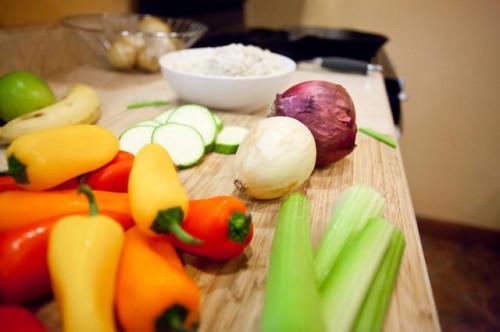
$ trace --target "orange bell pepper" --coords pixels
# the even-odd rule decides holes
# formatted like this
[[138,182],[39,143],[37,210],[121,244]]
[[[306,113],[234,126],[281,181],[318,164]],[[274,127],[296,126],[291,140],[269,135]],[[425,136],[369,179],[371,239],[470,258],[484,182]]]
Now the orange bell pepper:
[[[0,192],[12,190],[24,190],[23,188],[16,184],[16,183],[15,179],[10,176],[0,176]],[[57,190],[74,189],[78,187],[79,183],[77,179],[76,178],[72,178],[72,179],[66,181],[48,190]]]
[[[27,191],[10,191],[0,192],[0,232],[29,224],[33,222],[45,219],[61,217],[72,214],[85,214],[88,210],[88,203],[85,197],[72,190],[35,192]],[[102,214],[108,215],[121,223],[125,229],[134,224],[131,215],[128,196],[126,193],[118,193],[102,191],[95,191],[94,193]]]
[[117,277],[115,301],[119,320],[123,329],[127,332],[180,331],[190,331],[195,328],[198,317],[198,310],[200,302],[200,290],[184,271],[182,264],[173,246],[166,239],[144,235],[136,226],[126,231]]

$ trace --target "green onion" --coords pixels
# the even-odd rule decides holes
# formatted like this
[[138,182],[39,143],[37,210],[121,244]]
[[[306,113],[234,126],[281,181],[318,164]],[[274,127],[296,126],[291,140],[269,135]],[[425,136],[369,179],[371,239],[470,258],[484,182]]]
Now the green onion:
[[169,104],[169,102],[165,100],[155,100],[153,101],[147,101],[132,103],[127,106],[127,109],[133,109],[147,107],[163,106]]
[[327,278],[320,292],[322,310],[326,325],[328,331],[349,331],[352,327],[357,314],[362,304],[391,240],[395,227],[381,218],[369,219],[365,227],[355,238],[351,239],[339,256],[337,261]]
[[353,237],[363,229],[369,219],[382,216],[385,209],[385,200],[382,195],[368,186],[360,185],[354,185],[343,192],[340,197],[333,212],[329,223],[320,240],[316,253],[314,264],[318,286],[321,286],[331,270],[339,254],[349,239]]
[[383,134],[380,133],[372,129],[368,128],[358,128],[358,132],[359,131],[373,138],[382,142],[391,147],[396,148],[397,144],[395,139],[389,135]]
[[324,325],[321,314],[319,294],[317,289],[313,266],[313,253],[310,236],[310,204],[306,197],[299,193],[294,193],[287,198],[280,209],[272,246],[271,259],[267,279],[261,325],[263,332],[288,331],[324,331]]
[[401,232],[397,228],[393,233],[390,244],[362,305],[359,311],[354,325],[352,331],[357,332],[377,332],[382,330],[385,318],[390,302],[392,296],[392,292],[396,281],[405,247],[405,241]]

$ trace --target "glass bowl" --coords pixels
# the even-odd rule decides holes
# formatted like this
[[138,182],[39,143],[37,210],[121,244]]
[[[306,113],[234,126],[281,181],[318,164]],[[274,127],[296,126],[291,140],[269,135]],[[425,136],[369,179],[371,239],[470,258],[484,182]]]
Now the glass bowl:
[[158,60],[162,55],[174,51],[189,48],[205,34],[208,29],[206,25],[186,18],[166,18],[148,15],[130,14],[91,14],[84,15],[67,16],[61,20],[61,24],[73,32],[108,66],[114,69],[130,71],[137,70],[151,72],[160,72]]

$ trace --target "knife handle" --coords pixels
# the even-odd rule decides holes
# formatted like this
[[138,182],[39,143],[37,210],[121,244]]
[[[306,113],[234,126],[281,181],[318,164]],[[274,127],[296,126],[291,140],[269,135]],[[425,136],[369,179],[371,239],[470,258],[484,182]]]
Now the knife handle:
[[321,57],[322,62],[322,66],[334,70],[344,72],[353,72],[357,73],[366,74],[368,71],[381,70],[381,66],[371,64],[367,62],[359,60],[355,60],[347,58],[337,57]]

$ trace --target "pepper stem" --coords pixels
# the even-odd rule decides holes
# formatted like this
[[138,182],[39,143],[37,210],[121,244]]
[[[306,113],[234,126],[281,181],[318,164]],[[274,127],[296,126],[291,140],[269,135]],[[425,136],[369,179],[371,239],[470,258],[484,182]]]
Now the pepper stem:
[[29,182],[28,177],[26,171],[26,165],[19,161],[14,155],[10,155],[7,160],[8,166],[8,170],[0,172],[0,176],[6,176],[4,175],[10,176],[19,184],[25,184]]
[[193,332],[197,330],[197,325],[195,325],[191,328],[185,328],[184,323],[188,314],[188,310],[183,305],[175,304],[166,310],[156,319],[155,324],[155,331],[160,332],[166,331],[171,332]]
[[76,192],[84,194],[87,198],[89,202],[89,215],[92,216],[99,214],[99,210],[96,202],[95,197],[90,186],[86,185],[88,184],[81,183],[78,188]]
[[203,243],[203,241],[199,239],[194,237],[190,234],[185,231],[181,226],[181,224],[184,218],[184,213],[180,207],[176,207],[168,209],[159,211],[151,227],[152,230],[157,233],[162,234],[172,233],[176,238],[185,243],[190,244],[198,245]]
[[229,239],[235,242],[243,243],[245,240],[249,232],[252,218],[250,214],[246,214],[239,211],[237,211],[232,213],[229,220],[229,224],[228,235]]

